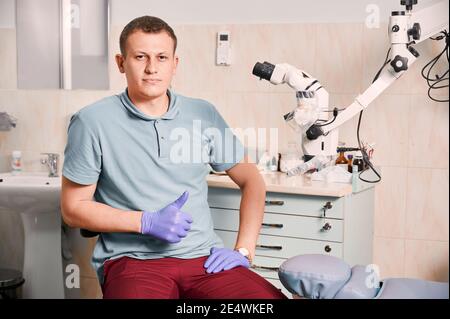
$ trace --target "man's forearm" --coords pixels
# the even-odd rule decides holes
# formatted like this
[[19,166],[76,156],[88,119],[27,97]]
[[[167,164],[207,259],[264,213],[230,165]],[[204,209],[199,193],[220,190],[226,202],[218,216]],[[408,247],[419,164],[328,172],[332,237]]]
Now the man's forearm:
[[85,201],[80,201],[70,209],[70,212],[63,213],[64,220],[69,226],[82,228],[97,232],[133,232],[140,233],[142,211],[128,211],[117,209],[107,205],[93,201]]
[[262,223],[264,214],[265,202],[265,185],[262,178],[258,173],[258,177],[248,182],[241,188],[242,196],[240,207],[240,220],[238,238],[237,237],[236,247],[244,247],[249,250],[252,258],[255,256],[255,248],[258,236]]

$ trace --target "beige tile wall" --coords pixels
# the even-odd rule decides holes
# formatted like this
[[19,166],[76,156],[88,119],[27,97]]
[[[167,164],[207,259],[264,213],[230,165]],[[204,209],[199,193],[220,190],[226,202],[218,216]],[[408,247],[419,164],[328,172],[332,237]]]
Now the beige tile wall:
[[[334,106],[346,106],[367,87],[384,59],[388,46],[386,26],[376,29],[367,29],[363,24],[278,24],[274,25],[190,25],[174,27],[179,39],[180,65],[172,86],[180,93],[204,98],[214,103],[232,127],[278,128],[280,152],[284,150],[289,142],[296,140],[296,136],[284,122],[281,116],[293,109],[296,103],[294,92],[287,86],[274,86],[265,81],[260,81],[250,73],[256,61],[285,62],[303,69],[320,80],[330,93],[330,104]],[[376,143],[374,163],[382,167],[383,181],[376,187],[374,262],[379,265],[382,277],[414,277],[448,282],[448,207],[449,111],[448,104],[431,102],[426,95],[426,85],[419,75],[421,67],[439,51],[437,44],[427,42],[419,46],[422,56],[406,75],[391,87],[364,112],[361,135],[364,140]],[[110,69],[111,87],[110,91],[63,90],[25,91],[16,89],[15,30],[0,28],[0,111],[5,110],[19,119],[18,127],[10,132],[0,132],[0,171],[8,171],[9,153],[15,148],[24,151],[24,166],[26,170],[41,171],[46,169],[39,164],[40,152],[54,151],[64,153],[65,133],[70,115],[82,107],[103,97],[122,91],[126,84],[124,76],[116,71],[114,55],[118,50],[118,39],[122,26],[112,26],[110,53],[111,62]],[[79,296],[87,298],[101,297],[101,291],[89,262],[94,241],[81,238],[75,230],[70,235],[74,262],[80,265],[82,278]],[[216,67],[214,62],[216,32],[225,29],[232,32],[232,65],[228,67]],[[356,117],[344,125],[340,131],[340,139],[351,145],[356,145]],[[11,222],[2,217],[0,228],[10,227]],[[0,262],[11,258],[0,252]],[[16,263],[20,262],[20,258],[13,256]]]

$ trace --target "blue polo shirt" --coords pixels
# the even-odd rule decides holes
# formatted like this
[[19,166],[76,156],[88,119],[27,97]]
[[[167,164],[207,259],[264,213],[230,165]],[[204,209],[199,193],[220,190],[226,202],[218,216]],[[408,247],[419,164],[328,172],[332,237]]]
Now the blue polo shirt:
[[156,211],[171,203],[187,190],[190,196],[182,209],[193,217],[192,227],[187,236],[178,243],[172,244],[161,241],[151,236],[134,233],[101,233],[93,250],[92,264],[96,270],[100,282],[103,283],[103,264],[107,260],[126,256],[139,259],[152,259],[165,257],[192,258],[209,255],[211,247],[223,247],[223,243],[213,230],[213,223],[207,200],[207,183],[205,178],[211,167],[218,172],[229,169],[244,158],[244,148],[214,106],[206,101],[183,96],[167,90],[170,101],[168,111],[160,117],[149,116],[140,111],[130,100],[126,89],[122,94],[108,97],[85,107],[72,116],[68,130],[68,139],[64,154],[63,176],[74,182],[83,185],[98,184],[94,196],[95,201],[120,209],[130,211]]

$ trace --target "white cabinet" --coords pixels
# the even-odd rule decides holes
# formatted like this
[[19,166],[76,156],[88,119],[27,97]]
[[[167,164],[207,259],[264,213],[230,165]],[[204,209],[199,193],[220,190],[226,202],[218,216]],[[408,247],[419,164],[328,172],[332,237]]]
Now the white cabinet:
[[[282,262],[291,257],[301,254],[327,254],[341,258],[352,266],[356,264],[372,264],[372,259],[374,187],[365,187],[360,192],[341,196],[321,196],[275,192],[267,192],[264,218],[257,244],[253,270],[268,280],[288,295],[290,295],[284,288],[278,278],[278,268]],[[239,224],[239,212],[241,193],[239,189],[227,187],[209,186],[208,200],[213,218],[216,232],[222,239],[226,247],[234,248]]]

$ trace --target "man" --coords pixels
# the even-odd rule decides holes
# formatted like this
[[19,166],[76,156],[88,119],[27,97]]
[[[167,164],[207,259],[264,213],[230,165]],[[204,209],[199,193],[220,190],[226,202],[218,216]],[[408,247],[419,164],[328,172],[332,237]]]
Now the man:
[[[159,18],[144,16],[133,20],[123,30],[120,37],[121,53],[115,57],[120,72],[125,74],[128,87],[122,94],[106,98],[82,109],[73,116],[70,123],[64,163],[61,206],[64,220],[68,225],[100,232],[93,254],[92,260],[102,287],[104,298],[286,298],[273,285],[248,269],[255,252],[255,246],[264,211],[265,185],[254,164],[249,163],[239,140],[227,132],[228,126],[215,108],[207,102],[178,95],[169,88],[178,63],[178,58],[175,54],[177,40],[172,28]],[[235,250],[224,248],[221,239],[214,233],[212,220],[207,200],[207,164],[217,171],[226,171],[241,189],[240,224]],[[196,138],[200,146],[189,152]],[[195,124],[201,123],[201,129],[195,129]],[[183,155],[178,152],[181,142]],[[236,145],[231,150],[225,145]]]

